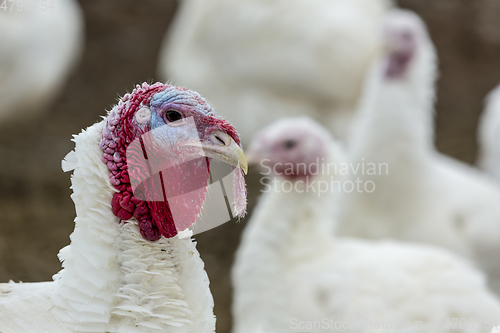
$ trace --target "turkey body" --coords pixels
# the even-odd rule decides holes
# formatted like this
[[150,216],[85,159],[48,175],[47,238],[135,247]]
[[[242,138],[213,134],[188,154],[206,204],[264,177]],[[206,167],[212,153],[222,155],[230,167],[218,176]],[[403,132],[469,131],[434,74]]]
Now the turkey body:
[[28,2],[16,2],[11,10],[0,11],[0,43],[2,47],[0,51],[0,121],[18,118],[22,115],[26,116],[44,109],[57,95],[62,88],[71,70],[75,65],[81,54],[83,47],[83,16],[77,2],[73,0],[62,0],[43,3]]
[[115,191],[110,187],[107,167],[101,160],[102,152],[99,145],[105,120],[75,136],[76,150],[62,165],[68,171],[74,168],[72,179],[73,199],[75,203],[77,214],[75,231],[71,234],[71,244],[61,250],[59,257],[63,262],[63,270],[54,276],[54,282],[2,284],[0,298],[0,331],[7,333],[24,332],[214,332],[215,318],[213,314],[213,300],[208,287],[209,281],[194,243],[190,237],[169,239],[163,238],[159,242],[152,243],[143,239],[136,222],[122,223],[111,211],[111,200]]
[[215,105],[223,116],[235,123],[240,130],[245,144],[258,129],[284,116],[309,115],[324,123],[341,139],[346,135],[361,89],[366,72],[381,47],[378,33],[381,16],[389,5],[389,0],[318,0],[312,1],[296,0],[292,1],[284,0],[263,1],[257,0],[214,0],[208,1],[190,0],[182,2],[170,32],[166,37],[160,57],[159,71],[163,78],[182,84],[188,84],[201,92]]
[[[344,332],[350,330],[357,332],[451,332],[455,330],[466,332],[489,332],[500,308],[499,300],[487,289],[485,276],[467,261],[449,251],[435,247],[391,241],[372,241],[332,236],[331,228],[335,223],[333,202],[338,195],[334,187],[320,194],[307,189],[307,185],[280,176],[269,183],[270,188],[261,198],[244,232],[232,272],[234,291],[233,309],[234,321],[233,332],[306,331]],[[479,321],[469,327],[453,328],[445,321],[455,316],[469,318],[478,317],[489,321],[489,328]],[[321,174],[308,181],[331,183],[331,175]],[[325,163],[343,163],[337,157],[324,158]],[[322,131],[316,125],[311,133]],[[276,128],[269,128],[269,133],[276,132]],[[275,146],[273,141],[265,150]],[[294,127],[289,133],[299,132]],[[372,326],[376,321],[380,327]],[[290,191],[290,181],[294,185]]]
[[348,193],[341,198],[338,234],[344,236],[353,236],[374,239],[395,239],[428,243],[447,248],[467,257],[479,264],[489,275],[491,287],[500,292],[500,264],[494,257],[500,250],[500,208],[497,203],[500,199],[500,191],[486,179],[479,170],[437,152],[433,144],[433,114],[435,67],[435,54],[424,25],[416,15],[402,11],[395,11],[389,19],[388,30],[398,36],[409,34],[416,44],[407,48],[412,58],[400,77],[391,77],[387,69],[398,68],[398,63],[391,63],[397,56],[389,54],[383,57],[373,68],[368,80],[365,93],[351,139],[350,164],[355,165],[366,165],[385,166],[370,174],[351,174],[351,180],[357,179],[363,182],[374,182],[374,193],[360,192]]

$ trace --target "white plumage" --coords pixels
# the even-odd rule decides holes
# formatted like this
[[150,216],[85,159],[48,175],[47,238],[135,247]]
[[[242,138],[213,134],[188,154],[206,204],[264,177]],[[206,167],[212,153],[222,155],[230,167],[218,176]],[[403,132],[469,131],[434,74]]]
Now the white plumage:
[[144,240],[135,223],[120,224],[118,218],[112,214],[110,205],[114,190],[109,182],[108,169],[101,161],[102,152],[99,147],[104,120],[75,136],[76,149],[62,164],[66,171],[74,169],[72,180],[73,198],[76,208],[75,230],[71,236],[71,244],[61,250],[59,256],[63,263],[63,270],[54,276],[54,282],[7,284],[1,285],[0,308],[0,331],[6,333],[39,332],[214,332],[215,322],[212,309],[213,300],[208,287],[209,281],[194,243],[190,238],[163,239],[154,243]]
[[[213,299],[209,289],[209,281],[189,229],[168,238],[162,232],[156,241],[148,240],[136,213],[129,219],[121,220],[116,213],[116,195],[123,193],[114,186],[118,182],[125,182],[125,189],[129,188],[132,175],[110,178],[117,167],[134,165],[134,150],[120,158],[120,145],[131,143],[119,136],[113,138],[110,131],[115,130],[119,133],[140,133],[148,120],[137,116],[137,109],[153,118],[166,113],[195,114],[203,129],[198,141],[206,150],[213,146],[201,134],[214,135],[226,140],[227,156],[220,157],[229,164],[233,157],[229,144],[234,141],[220,133],[228,128],[234,130],[228,123],[216,117],[209,105],[197,94],[185,89],[155,83],[151,85],[144,84],[125,96],[103,121],[88,128],[74,137],[75,150],[68,154],[62,164],[64,172],[74,170],[71,179],[76,215],[74,232],[70,236],[71,244],[61,250],[59,254],[63,269],[55,275],[53,282],[0,284],[0,329],[1,333],[38,332],[138,332],[207,333],[215,331],[215,318],[213,312]],[[186,137],[199,134],[196,128],[186,127],[187,121],[179,120],[175,124],[166,116],[161,132],[154,132],[155,138],[162,139],[157,149],[171,161],[176,161],[168,142],[174,139],[176,149],[182,149]],[[167,110],[157,109],[153,102],[164,98],[178,103]],[[188,201],[186,208],[200,214],[197,206]],[[112,147],[117,148],[110,161],[105,158]],[[136,200],[141,192],[135,191],[132,203],[142,208]],[[150,160],[155,158],[154,149],[147,145]],[[198,163],[199,167],[206,172],[206,165]],[[197,168],[190,167],[190,172],[200,172]],[[162,121],[157,117],[151,127]],[[158,213],[151,208],[149,215]],[[164,177],[165,182],[175,182],[170,179]],[[136,168],[134,172],[145,172]],[[186,221],[175,221],[184,225]],[[191,153],[181,150],[184,155]],[[216,142],[214,148],[221,145]],[[244,211],[246,207],[237,207]]]
[[500,85],[499,85],[490,92],[485,101],[486,106],[480,119],[478,131],[478,139],[479,149],[478,166],[491,176],[498,182],[500,182],[500,117]]
[[[384,332],[489,332],[492,326],[483,327],[482,319],[491,323],[499,314],[500,302],[487,289],[484,275],[475,269],[466,261],[446,250],[415,244],[404,244],[391,241],[379,242],[333,237],[331,231],[333,224],[333,203],[339,192],[336,184],[320,195],[308,187],[306,182],[324,182],[330,185],[333,179],[343,181],[330,166],[330,173],[311,174],[307,180],[289,172],[289,176],[278,176],[269,182],[244,232],[233,270],[234,298],[233,303],[234,333],[281,331]],[[263,171],[280,163],[292,163],[299,169],[298,164],[319,161],[325,165],[332,162],[337,167],[343,163],[340,151],[321,127],[306,119],[299,118],[282,120],[263,130],[252,143],[247,156],[266,165]],[[453,329],[447,319],[456,318],[478,318],[472,326]]]
[[356,106],[366,72],[380,50],[378,31],[382,14],[389,5],[390,0],[274,0],[270,1],[250,0],[189,0],[180,2],[180,8],[171,29],[165,39],[160,58],[159,72],[164,79],[191,86],[207,97],[217,108],[219,112],[239,128],[245,144],[256,131],[280,117],[307,114],[322,122],[339,137],[344,137]]
[[435,52],[422,21],[413,12],[395,11],[388,16],[385,30],[389,51],[374,67],[368,81],[358,120],[354,128],[350,144],[352,148],[350,160],[353,165],[378,166],[374,174],[351,173],[351,179],[359,179],[364,182],[374,181],[376,188],[374,193],[351,193],[344,196],[341,205],[338,233],[345,236],[356,236],[374,239],[388,238],[429,243],[445,247],[473,259],[489,274],[492,287],[500,293],[500,262],[497,258],[500,248],[500,191],[483,177],[478,170],[436,152],[433,143],[433,116],[434,82],[436,74]]
[[6,1],[7,8],[0,10],[0,75],[0,121],[26,115],[44,109],[53,99],[63,87],[69,73],[80,56],[83,46],[83,16],[77,2],[73,0],[57,0],[44,2],[24,1]]

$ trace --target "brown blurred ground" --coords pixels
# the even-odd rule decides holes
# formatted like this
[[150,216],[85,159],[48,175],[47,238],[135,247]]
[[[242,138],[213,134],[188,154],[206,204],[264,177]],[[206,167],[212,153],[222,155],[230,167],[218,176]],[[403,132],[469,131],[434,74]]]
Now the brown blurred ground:
[[[0,129],[0,283],[10,280],[35,281],[47,280],[61,268],[56,256],[59,249],[69,243],[69,235],[73,229],[74,207],[69,195],[69,175],[60,170],[60,160],[74,147],[70,141],[71,135],[96,122],[116,101],[117,97],[132,89],[135,83],[157,80],[156,70],[157,56],[162,38],[176,9],[176,0],[148,0],[139,2],[134,0],[86,0],[81,2],[86,18],[86,47],[83,59],[59,98],[46,113],[39,117],[26,119],[16,124],[3,124]],[[440,150],[468,162],[474,162],[476,152],[475,131],[485,94],[500,81],[500,0],[401,0],[400,5],[417,11],[427,23],[438,50],[441,66],[437,111],[437,145]],[[229,309],[231,298],[229,271],[245,220],[238,224],[231,222],[198,236],[198,247],[205,262],[215,300],[218,321],[217,332],[228,332],[230,327]],[[254,171],[248,179],[250,192],[249,203],[252,209],[258,193],[258,177]]]

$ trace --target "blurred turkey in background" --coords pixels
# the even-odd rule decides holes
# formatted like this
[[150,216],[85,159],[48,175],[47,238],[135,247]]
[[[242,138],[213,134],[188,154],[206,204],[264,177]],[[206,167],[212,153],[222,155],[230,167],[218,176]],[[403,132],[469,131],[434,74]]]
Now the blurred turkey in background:
[[231,120],[239,130],[245,144],[259,129],[284,116],[308,115],[324,123],[339,138],[344,138],[349,129],[366,73],[372,61],[379,55],[381,47],[379,28],[383,14],[390,4],[390,0],[315,0],[240,1],[224,0],[207,1],[201,0],[183,1],[169,33],[167,33],[160,58],[160,75],[181,85],[189,86],[212,99],[221,114]]
[[15,1],[4,2],[0,12],[0,121],[30,116],[37,112],[44,110],[60,92],[70,72],[74,67],[79,59],[83,48],[83,20],[82,13],[77,2],[73,0],[54,0],[49,2]]
[[[187,12],[183,8],[199,1],[147,0],[142,2],[123,0],[89,0],[80,2],[85,24],[85,49],[81,61],[58,93],[39,116],[21,116],[21,122],[5,119],[0,125],[0,283],[10,279],[26,281],[47,280],[61,268],[56,255],[60,248],[70,243],[68,237],[73,228],[74,206],[70,198],[69,177],[60,170],[60,161],[72,148],[71,135],[99,120],[103,109],[109,109],[116,103],[117,92],[130,91],[136,82],[170,80],[177,84],[189,84],[179,76],[159,76],[158,69],[163,67],[165,54],[180,53],[185,47],[186,40],[170,40],[169,49],[163,49],[172,19],[180,8],[189,21],[198,22],[200,11],[194,10]],[[476,130],[484,98],[500,81],[500,2],[495,0],[401,0],[396,5],[414,10],[426,23],[439,57],[440,78],[437,85],[436,142],[438,150],[469,163],[476,161]],[[370,50],[360,49],[361,54],[347,52],[344,57],[353,56],[364,68],[350,68],[348,63],[324,69],[316,62],[300,57],[302,67],[284,77],[276,75],[261,83],[262,71],[271,73],[272,68],[261,67],[248,56],[261,51],[241,42],[233,51],[207,57],[218,65],[231,65],[235,72],[215,71],[199,64],[192,68],[191,75],[203,75],[208,88],[189,86],[201,93],[234,124],[248,142],[255,127],[273,120],[272,110],[290,107],[295,115],[313,104],[315,115],[334,107],[340,111],[352,111],[353,98],[359,94],[363,77],[349,77],[347,73],[367,71],[370,52],[377,53],[377,46],[371,45]],[[230,222],[197,236],[198,248],[205,263],[214,296],[218,332],[229,332],[231,325],[230,309],[231,297],[230,270],[242,230],[245,225],[245,219],[238,223]],[[304,20],[300,15],[292,14],[292,5],[303,2],[289,1],[290,10],[280,28],[290,26],[306,45],[326,45],[331,48],[342,40],[333,38],[330,44],[319,44],[328,38],[320,34],[321,23],[314,20],[313,8],[323,2],[308,6],[303,4]],[[252,21],[270,22],[265,10],[267,2],[251,7],[257,16],[232,18],[231,26],[221,27],[228,33],[219,40],[207,40],[201,47],[229,49],[231,45],[224,45],[239,32],[237,24],[242,21],[246,30],[254,31]],[[250,217],[261,187],[256,169],[248,176]],[[270,49],[267,62],[282,60],[283,69],[296,59],[292,54]],[[385,10],[383,1],[376,1],[365,14],[374,19]],[[245,116],[240,119],[234,114],[240,110],[222,110],[233,105],[238,106],[240,97],[247,101],[240,107]],[[34,87],[27,92],[10,92],[9,97],[19,93],[26,101],[39,93]],[[227,104],[210,94],[226,88]],[[2,28],[9,22],[0,8],[0,22],[2,33],[15,27]],[[205,24],[213,30],[224,23],[213,19]],[[333,99],[321,80],[338,90]],[[327,73],[337,69],[345,71],[338,80]],[[233,12],[237,12],[234,2],[249,6],[250,0],[232,1]],[[247,84],[235,82],[237,72],[245,77]],[[239,51],[249,51],[238,59],[230,58]],[[330,127],[335,123],[319,117],[323,125]],[[321,76],[307,76],[309,66]],[[222,16],[222,9],[215,6],[210,10]],[[316,36],[318,44],[307,40],[307,36]],[[205,54],[188,54],[189,58],[200,58]],[[256,29],[254,38],[267,35]],[[300,50],[306,54],[314,53],[305,46]],[[354,38],[346,44],[361,46]],[[63,2],[55,1],[55,7],[63,8]],[[314,28],[316,32],[306,30],[312,21]],[[280,41],[278,28],[272,37]],[[1,44],[1,54],[9,50]],[[269,40],[265,39],[262,46],[264,51]],[[376,24],[367,22],[363,29]],[[325,10],[321,17],[329,17]],[[286,78],[287,85],[280,86]],[[189,35],[194,31],[182,31]]]

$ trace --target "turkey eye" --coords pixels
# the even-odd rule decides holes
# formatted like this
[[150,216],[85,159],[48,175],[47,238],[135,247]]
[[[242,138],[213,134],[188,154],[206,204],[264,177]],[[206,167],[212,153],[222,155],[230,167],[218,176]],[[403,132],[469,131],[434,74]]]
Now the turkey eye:
[[180,112],[173,110],[168,110],[165,114],[166,119],[170,122],[173,122],[178,121],[182,119],[182,115]]
[[292,140],[288,140],[284,141],[283,145],[285,149],[291,149],[296,146],[296,141]]

